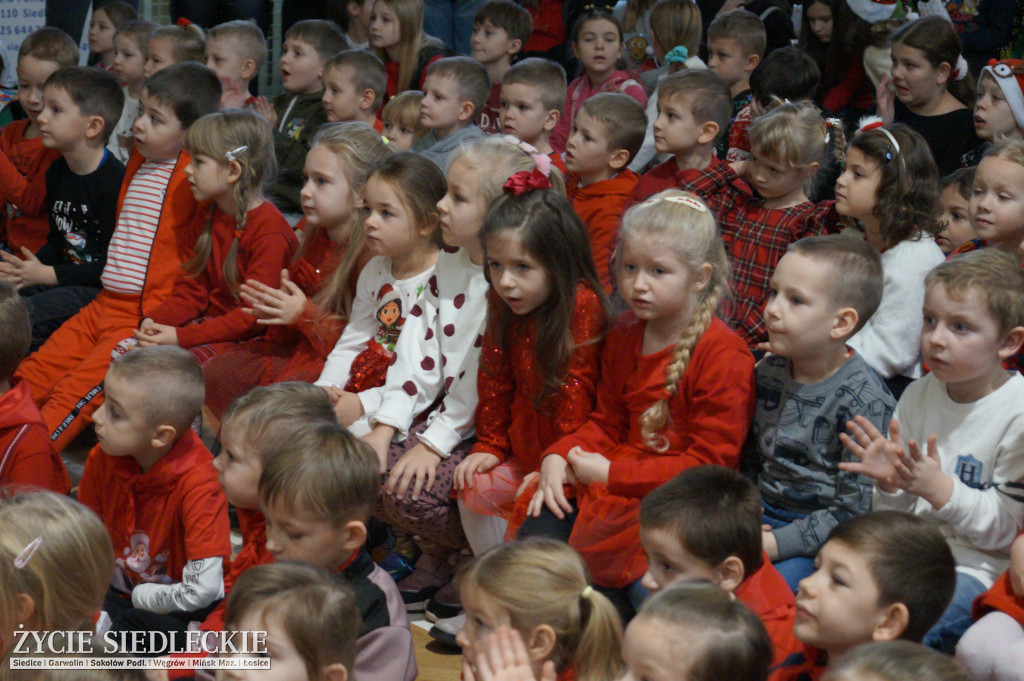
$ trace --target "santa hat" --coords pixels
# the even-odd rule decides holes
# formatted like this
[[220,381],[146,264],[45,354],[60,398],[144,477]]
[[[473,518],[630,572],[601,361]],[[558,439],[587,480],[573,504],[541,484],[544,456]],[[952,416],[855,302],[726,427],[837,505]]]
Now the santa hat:
[[394,288],[391,284],[385,283],[378,292],[377,297],[377,309],[380,309],[391,302],[397,302],[400,308],[402,307],[401,302],[402,295],[400,291]]
[[983,68],[979,77],[979,86],[981,77],[988,73],[1000,87],[1006,100],[1010,107],[1018,128],[1024,131],[1024,62],[1017,59],[1005,59],[997,61],[992,60]]
[[895,11],[897,3],[896,0],[847,0],[847,3],[852,11],[860,18],[869,23],[873,23],[890,19]]

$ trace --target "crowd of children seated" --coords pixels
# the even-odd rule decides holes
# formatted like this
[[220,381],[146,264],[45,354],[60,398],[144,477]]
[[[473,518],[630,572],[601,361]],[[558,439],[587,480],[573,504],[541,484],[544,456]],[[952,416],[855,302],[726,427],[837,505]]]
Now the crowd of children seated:
[[[0,678],[11,671],[16,631],[268,633],[271,670],[219,669],[217,678],[412,681],[419,675],[408,613],[425,613],[440,644],[460,648],[466,681],[1024,679],[1024,67],[1006,25],[1010,0],[945,5],[939,0],[622,0],[615,2],[480,0],[473,21],[432,36],[423,0],[347,0],[338,23],[308,18],[285,28],[279,62],[268,65],[268,39],[254,22],[157,26],[120,0],[106,0],[92,12],[88,60],[61,29],[42,28],[24,38],[13,65],[18,93],[0,115]],[[89,449],[82,474],[70,475],[61,453],[70,446]],[[277,68],[283,92],[259,91],[257,73]],[[134,654],[181,656],[174,639]],[[69,679],[47,669],[31,678]]]

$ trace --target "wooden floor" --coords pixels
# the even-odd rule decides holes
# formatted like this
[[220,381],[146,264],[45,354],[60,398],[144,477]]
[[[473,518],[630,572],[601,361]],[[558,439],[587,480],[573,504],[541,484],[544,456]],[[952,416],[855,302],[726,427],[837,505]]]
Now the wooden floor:
[[413,623],[411,627],[419,672],[418,681],[458,681],[460,677],[461,657],[459,652],[441,645],[429,637],[428,632]]

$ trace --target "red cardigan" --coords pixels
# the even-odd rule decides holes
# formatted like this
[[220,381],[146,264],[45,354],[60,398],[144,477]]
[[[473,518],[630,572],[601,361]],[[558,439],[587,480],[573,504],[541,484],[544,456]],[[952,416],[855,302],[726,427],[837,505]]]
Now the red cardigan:
[[580,177],[574,173],[570,173],[567,185],[567,194],[571,201],[575,211],[585,225],[592,253],[601,283],[606,293],[612,293],[612,276],[610,270],[611,257],[617,241],[622,217],[630,195],[641,177],[627,168],[610,179],[593,183],[585,187],[579,186]]
[[580,497],[579,512],[569,543],[582,554],[597,584],[619,589],[641,577],[648,565],[639,540],[638,510],[642,497],[686,468],[704,464],[716,464],[738,469],[741,448],[753,417],[755,402],[754,359],[741,339],[720,320],[715,317],[692,351],[691,360],[670,403],[671,424],[663,432],[669,447],[660,453],[643,444],[639,418],[647,408],[665,396],[665,371],[674,353],[674,345],[648,355],[641,354],[645,323],[626,312],[609,333],[604,345],[597,405],[587,422],[571,435],[555,443],[547,452],[566,456],[574,446],[602,454],[611,461],[608,484],[589,484]]
[[[197,276],[184,272],[180,273],[168,298],[160,305],[145,315],[155,322],[177,327],[178,344],[184,349],[215,342],[244,340],[264,331],[254,317],[242,311],[241,301],[232,294],[224,277],[222,264],[234,238],[236,219],[217,210],[213,219],[212,252],[204,270]],[[274,288],[280,287],[280,273],[292,258],[297,242],[291,227],[272,203],[265,201],[247,214],[247,223],[237,246],[238,283],[253,278]],[[195,217],[201,228],[208,216],[202,211]],[[202,317],[207,318],[197,324],[187,324]]]
[[0,395],[0,487],[7,485],[40,487],[63,495],[69,492],[71,484],[67,471],[49,436],[50,429],[46,427],[41,415],[31,396],[28,383],[20,379],[13,379],[11,389]]
[[471,450],[493,453],[502,461],[514,456],[527,472],[538,471],[547,447],[583,424],[595,404],[602,336],[608,324],[598,295],[585,284],[578,284],[576,291],[576,301],[570,324],[572,336],[577,347],[571,355],[563,377],[564,385],[558,393],[549,397],[538,408],[532,400],[542,392],[544,386],[538,372],[536,339],[537,321],[533,316],[521,317],[513,315],[502,339],[499,319],[505,304],[493,290],[488,293],[488,325],[485,335],[477,381],[479,401],[476,413],[476,442]]

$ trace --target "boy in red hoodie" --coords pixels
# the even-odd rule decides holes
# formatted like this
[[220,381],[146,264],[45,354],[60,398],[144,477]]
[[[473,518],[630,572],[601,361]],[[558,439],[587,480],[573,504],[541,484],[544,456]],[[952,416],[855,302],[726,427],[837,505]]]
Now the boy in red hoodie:
[[188,61],[162,69],[147,80],[142,93],[139,116],[135,124],[135,150],[127,165],[118,203],[118,216],[101,279],[102,289],[95,299],[56,331],[41,348],[23,362],[16,375],[26,380],[59,452],[89,423],[89,418],[102,401],[102,382],[115,347],[137,327],[145,309],[153,309],[169,295],[180,271],[180,263],[187,259],[198,235],[186,229],[199,209],[184,171],[190,160],[182,145],[189,126],[201,116],[219,110],[220,82],[211,69]]
[[27,36],[19,49],[17,65],[18,101],[28,117],[8,124],[0,135],[0,239],[12,253],[19,253],[22,246],[36,253],[45,243],[50,227],[45,209],[46,173],[51,163],[60,156],[60,150],[44,148],[37,119],[43,108],[43,86],[49,76],[59,68],[78,65],[79,51],[73,40],[62,30],[45,26]]
[[623,212],[639,176],[627,167],[643,143],[647,122],[643,106],[632,97],[618,93],[601,93],[591,97],[584,102],[574,120],[566,146],[565,161],[568,170],[567,193],[577,214],[585,225],[600,280],[607,294],[612,290],[610,262]]
[[54,449],[41,416],[32,400],[26,383],[12,377],[19,364],[28,352],[31,340],[31,328],[26,301],[8,284],[0,283],[0,488],[6,485],[20,485],[41,487],[66,495],[71,486],[67,472],[60,457]]
[[[94,414],[98,443],[90,452],[78,490],[78,499],[104,520],[114,548],[114,576],[103,607],[111,619],[110,631],[142,631],[185,632],[190,621],[204,619],[224,595],[224,573],[231,551],[227,500],[218,484],[210,453],[190,425],[201,411],[205,394],[204,378],[197,362],[188,351],[177,347],[155,347],[137,349],[114,361],[104,380],[105,402]],[[150,653],[166,653],[181,647],[163,648],[158,645]]]
[[737,472],[723,467],[708,465],[688,469],[644,497],[640,509],[640,538],[650,563],[641,583],[653,592],[687,579],[706,579],[713,582],[749,607],[762,621],[774,646],[773,667],[804,648],[793,634],[796,610],[795,595],[764,553],[761,543],[762,505],[756,486]]

